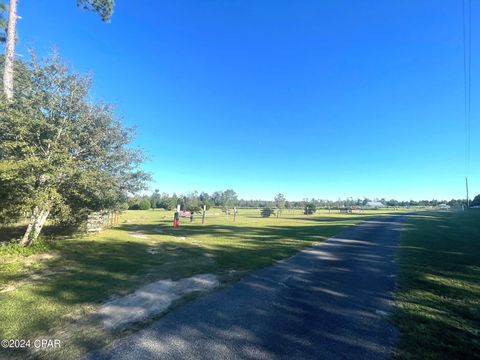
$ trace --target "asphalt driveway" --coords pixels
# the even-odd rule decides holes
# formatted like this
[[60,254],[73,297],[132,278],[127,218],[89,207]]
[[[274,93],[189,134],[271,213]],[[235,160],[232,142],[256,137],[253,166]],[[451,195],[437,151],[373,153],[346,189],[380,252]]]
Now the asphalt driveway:
[[361,223],[318,246],[301,252],[268,268],[253,273],[234,285],[189,303],[171,312],[144,330],[115,342],[108,347],[89,355],[87,359],[303,359],[384,359],[389,358],[397,337],[396,332],[387,318],[391,305],[396,273],[395,255],[403,216],[390,216]]

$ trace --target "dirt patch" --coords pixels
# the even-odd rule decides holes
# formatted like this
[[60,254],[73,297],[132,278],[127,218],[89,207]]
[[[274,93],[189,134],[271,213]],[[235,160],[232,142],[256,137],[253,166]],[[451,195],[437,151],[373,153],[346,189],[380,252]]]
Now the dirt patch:
[[12,284],[9,284],[1,288],[0,289],[0,293],[8,292],[12,291],[16,289],[16,285]]
[[0,289],[0,293],[12,292],[22,285],[35,283],[47,277],[66,270],[62,269],[64,268],[53,271],[45,269],[42,264],[44,262],[55,260],[60,257],[58,253],[53,252],[51,253],[42,253],[26,256],[15,256],[7,260],[4,260],[4,264],[20,263],[26,267],[20,271],[22,272],[23,279],[3,285]]
[[132,232],[134,233],[129,233],[129,235],[135,238],[142,239],[148,239],[148,236],[140,232]]
[[104,327],[110,330],[121,328],[128,324],[141,321],[153,316],[160,314],[169,308],[172,302],[194,292],[211,290],[219,285],[216,275],[210,274],[202,274],[182,279],[177,281],[167,280],[161,280],[142,287],[133,293],[121,298],[105,303],[100,309],[99,314],[102,318]]
[[27,272],[25,279],[17,281],[14,283],[10,283],[0,288],[0,293],[12,291],[23,285],[30,284],[34,284],[42,281],[52,276],[65,272],[70,271],[69,269],[65,268],[60,268],[53,270],[47,270],[29,273]]
[[52,253],[42,253],[26,256],[16,256],[9,259],[4,261],[4,263],[8,263],[21,262],[21,263],[26,265],[30,265],[36,262],[40,262],[50,260],[54,260],[59,258],[59,254],[54,252],[50,252]]

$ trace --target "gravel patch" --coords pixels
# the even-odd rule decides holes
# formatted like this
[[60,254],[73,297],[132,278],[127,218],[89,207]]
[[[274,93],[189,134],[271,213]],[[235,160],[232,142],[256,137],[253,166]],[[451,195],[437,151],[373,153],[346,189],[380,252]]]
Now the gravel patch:
[[138,322],[159,314],[168,309],[172,302],[188,294],[199,291],[208,291],[218,286],[219,282],[216,275],[211,274],[201,274],[176,281],[168,280],[161,280],[147,285],[140,288],[133,293],[121,298],[105,303],[100,309],[99,314],[102,318],[104,327],[110,330],[121,328],[130,323]]

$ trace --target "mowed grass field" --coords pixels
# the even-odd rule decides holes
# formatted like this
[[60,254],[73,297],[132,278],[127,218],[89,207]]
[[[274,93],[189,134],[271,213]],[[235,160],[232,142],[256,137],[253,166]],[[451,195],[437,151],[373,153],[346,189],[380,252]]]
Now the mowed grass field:
[[399,264],[400,268],[399,287],[396,297],[396,308],[393,319],[401,334],[396,357],[403,359],[480,359],[480,208],[464,212],[441,212],[420,214],[409,216],[401,236],[401,245],[399,253]]
[[99,234],[76,237],[41,243],[27,250],[13,246],[0,246],[0,339],[34,339],[42,336],[53,337],[63,333],[62,351],[47,356],[62,359],[75,358],[87,350],[102,346],[120,334],[112,335],[93,325],[70,327],[87,315],[95,312],[101,303],[113,297],[126,294],[146,283],[161,279],[177,279],[203,273],[213,273],[219,276],[222,284],[226,285],[237,280],[247,272],[270,265],[277,260],[287,257],[302,249],[318,244],[347,226],[352,225],[370,216],[380,216],[385,213],[377,211],[349,214],[321,212],[307,217],[298,209],[295,214],[287,211],[279,218],[261,218],[259,209],[240,210],[236,222],[218,209],[212,209],[208,214],[206,224],[202,226],[198,215],[191,224],[190,219],[182,219],[182,226],[176,230],[171,227],[173,213],[161,210],[127,211],[121,215],[120,224]]

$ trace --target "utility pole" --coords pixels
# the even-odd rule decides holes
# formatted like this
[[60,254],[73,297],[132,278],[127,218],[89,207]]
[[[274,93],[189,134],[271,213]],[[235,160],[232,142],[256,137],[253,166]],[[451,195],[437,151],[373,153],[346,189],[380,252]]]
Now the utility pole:
[[469,207],[469,192],[468,183],[468,179],[469,178],[465,177],[466,192],[467,206],[467,210]]
[[18,18],[17,15],[17,0],[10,0],[9,5],[9,12],[7,28],[7,37],[5,49],[5,57],[3,83],[3,90],[8,100],[13,100],[13,74],[15,51],[16,23]]

